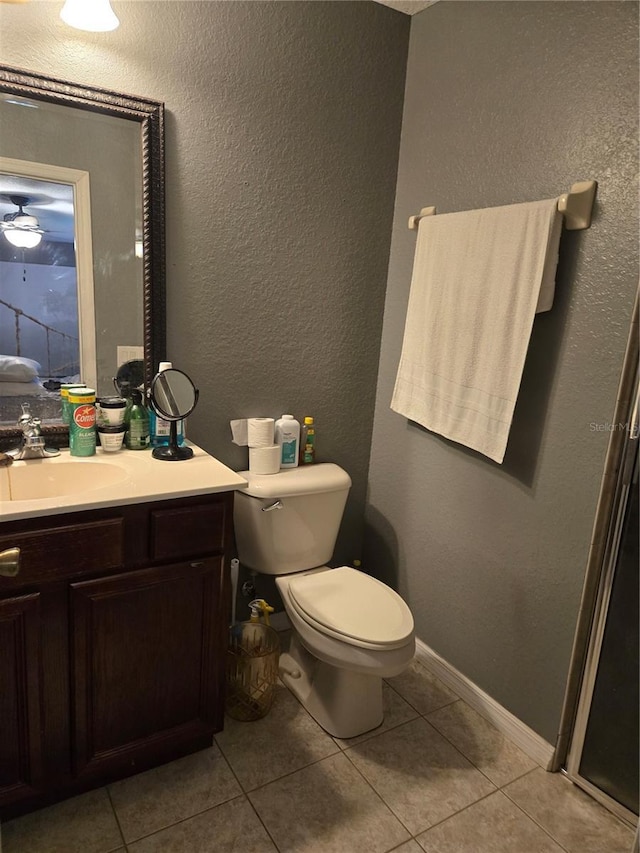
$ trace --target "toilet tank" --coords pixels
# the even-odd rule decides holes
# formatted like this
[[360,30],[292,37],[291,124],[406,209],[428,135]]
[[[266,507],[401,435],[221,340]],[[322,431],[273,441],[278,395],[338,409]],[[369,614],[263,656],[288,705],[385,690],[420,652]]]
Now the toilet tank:
[[316,567],[325,564],[332,556],[351,482],[349,475],[334,463],[321,463],[281,471],[272,475],[257,475],[247,471],[240,473],[249,482],[247,489],[236,491],[234,501],[234,528],[239,559],[244,566],[264,574],[281,575]]

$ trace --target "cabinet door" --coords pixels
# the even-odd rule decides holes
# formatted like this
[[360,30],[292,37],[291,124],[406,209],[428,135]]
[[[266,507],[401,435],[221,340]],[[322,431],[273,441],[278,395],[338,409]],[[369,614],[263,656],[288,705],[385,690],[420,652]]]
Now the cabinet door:
[[223,557],[218,557],[152,568],[71,585],[72,733],[74,771],[77,776],[96,776],[126,769],[131,772],[211,744],[212,734],[221,726],[223,665],[226,630],[220,607]]
[[41,713],[41,682],[39,594],[33,594],[0,600],[0,804],[12,804],[39,792],[43,780]]

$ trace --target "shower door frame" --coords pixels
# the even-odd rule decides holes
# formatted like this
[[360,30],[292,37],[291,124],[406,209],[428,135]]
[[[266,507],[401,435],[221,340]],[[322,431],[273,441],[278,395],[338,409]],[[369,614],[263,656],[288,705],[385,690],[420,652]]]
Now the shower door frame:
[[612,429],[592,538],[561,723],[552,769],[561,771],[613,813],[634,828],[638,827],[638,816],[580,774],[579,770],[600,657],[625,515],[634,469],[638,463],[638,301],[637,294],[613,422],[614,427],[626,424],[626,428]]

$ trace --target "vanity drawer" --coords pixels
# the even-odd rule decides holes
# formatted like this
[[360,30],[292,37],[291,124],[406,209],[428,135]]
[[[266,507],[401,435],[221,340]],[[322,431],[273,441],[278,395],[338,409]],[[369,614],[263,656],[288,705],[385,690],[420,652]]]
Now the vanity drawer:
[[49,582],[97,571],[107,572],[124,567],[124,518],[113,518],[96,521],[88,524],[78,524],[40,530],[32,533],[28,532],[0,535],[0,551],[16,547],[20,548],[20,565],[18,574],[12,578],[0,576],[0,592],[24,586]]
[[223,499],[218,501],[176,508],[152,510],[150,518],[150,548],[152,560],[177,560],[217,553],[224,551],[225,537],[226,503]]

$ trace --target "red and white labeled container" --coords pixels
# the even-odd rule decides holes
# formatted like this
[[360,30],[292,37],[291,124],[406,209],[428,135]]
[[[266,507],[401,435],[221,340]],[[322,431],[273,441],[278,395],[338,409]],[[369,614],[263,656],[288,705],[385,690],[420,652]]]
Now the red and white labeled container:
[[68,400],[70,416],[69,426],[70,455],[83,457],[95,455],[96,451],[96,391],[87,387],[68,389]]

